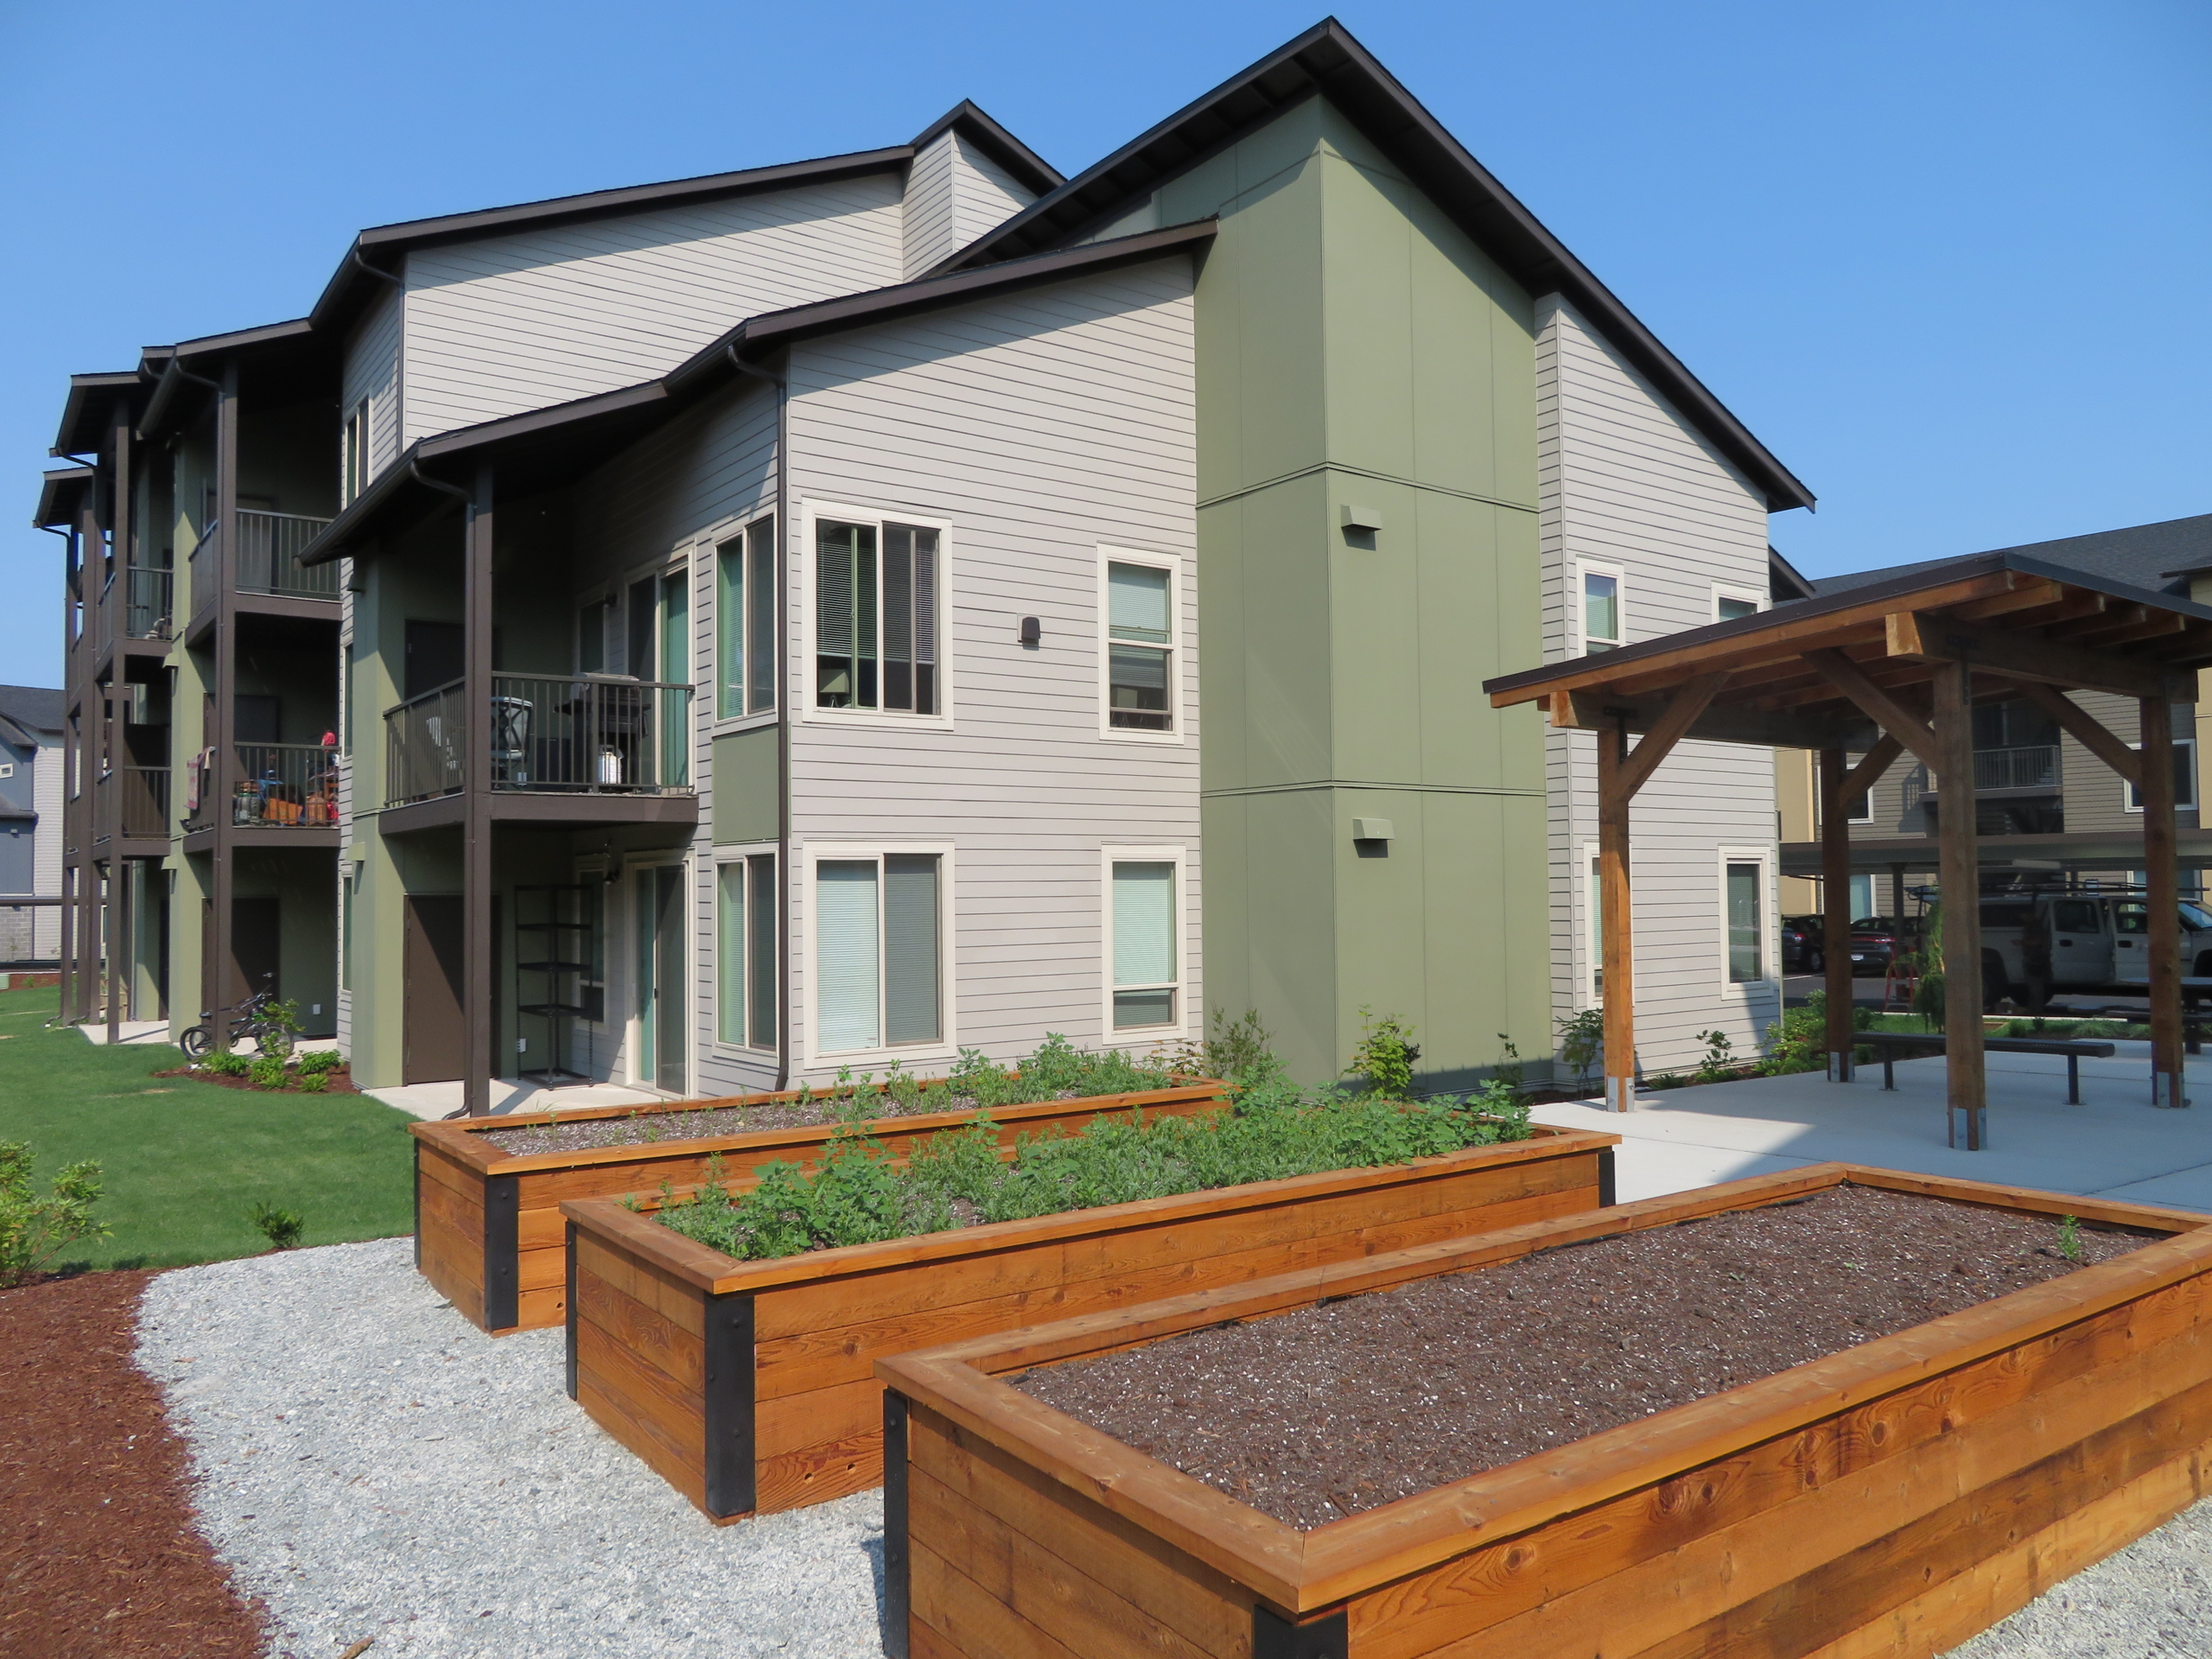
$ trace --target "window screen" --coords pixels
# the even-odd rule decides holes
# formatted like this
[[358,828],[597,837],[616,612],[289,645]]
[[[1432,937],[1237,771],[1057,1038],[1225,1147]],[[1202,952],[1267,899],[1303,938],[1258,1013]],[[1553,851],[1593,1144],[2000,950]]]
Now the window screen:
[[1176,1017],[1175,866],[1172,861],[1116,861],[1112,865],[1112,918],[1113,1024],[1117,1029],[1173,1024]]
[[1729,979],[1733,983],[1762,979],[1763,919],[1760,887],[1761,867],[1758,862],[1730,862],[1726,868],[1726,912]]

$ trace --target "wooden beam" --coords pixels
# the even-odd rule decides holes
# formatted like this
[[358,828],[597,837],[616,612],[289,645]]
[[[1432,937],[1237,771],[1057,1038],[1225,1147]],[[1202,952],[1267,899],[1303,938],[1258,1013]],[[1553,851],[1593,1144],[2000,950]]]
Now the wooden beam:
[[2140,753],[2125,743],[2094,717],[2056,689],[2031,680],[2018,683],[2022,697],[2044,713],[2127,782],[2140,787],[2144,777]]
[[2139,702],[2141,777],[2139,787],[2144,806],[2144,854],[2147,887],[2147,949],[2154,1107],[2187,1107],[2180,977],[2182,974],[2176,807],[2171,705],[2164,697],[2145,697]]
[[[1934,731],[1905,705],[1877,683],[1840,652],[1822,650],[1805,652],[1804,658],[1886,733],[1897,736],[1932,770],[1942,770],[1936,759],[1940,747]],[[1970,759],[1964,776],[1972,777]]]
[[2107,600],[2101,609],[2075,620],[2053,625],[2047,632],[2046,638],[2070,640],[2138,622],[2148,613],[2140,604]]
[[1622,787],[1627,734],[1619,729],[1599,734],[1599,849],[1598,880],[1601,934],[1601,976],[1605,1103],[1608,1110],[1626,1111],[1634,1108],[1636,1075],[1630,863],[1630,792]]
[[[2165,676],[2155,669],[2124,657],[2028,634],[2005,632],[1925,612],[1895,613],[1886,619],[1887,651],[1890,657],[1932,661],[1965,661],[2006,677],[2137,697],[2164,694]],[[2167,613],[2177,629],[2184,619]]]
[[1939,879],[1945,988],[1947,1093],[1951,1145],[1980,1151],[1986,1142],[1986,1094],[1980,903],[1972,708],[1972,667],[1964,662],[1942,664],[1935,682],[1931,725],[1938,752],[1923,757],[1940,776],[1954,782],[1939,810]]
[[1847,810],[1867,792],[1903,753],[1904,746],[1900,739],[1885,733],[1881,739],[1841,782],[1841,804]]
[[[1830,1082],[1850,1082],[1854,1049],[1853,966],[1849,951],[1851,851],[1849,807],[1854,798],[1850,783],[1867,765],[1847,772],[1847,753],[1839,747],[1819,752],[1821,834],[1822,855],[1822,945],[1826,998],[1826,1039]],[[1868,760],[1875,760],[1885,747],[1891,759],[1899,751],[1896,739],[1885,736]]]
[[[1784,645],[1758,651],[1719,655],[1690,670],[1678,664],[1656,673],[1633,675],[1606,684],[1603,690],[1609,696],[1646,696],[1676,687],[1698,672],[1727,670],[1734,684],[1751,685],[1770,677],[1787,678],[1802,671],[1796,645]],[[1882,618],[1875,617],[1855,627],[1840,631],[1831,643],[1840,648],[1872,647],[1878,655],[1884,638]]]
[[2094,645],[2100,649],[2183,633],[2191,620],[2171,612],[2152,612],[2138,623],[2094,636]]
[[1729,677],[1724,672],[1705,676],[1683,685],[1670,699],[1667,709],[1623,762],[1618,782],[1625,797],[1632,798],[1681,739],[1705,711]]
[[1949,614],[1968,620],[1978,620],[2056,605],[2065,598],[2065,588],[2055,580],[2040,580],[2022,587],[2012,593],[1953,607]]
[[[1836,716],[1764,714],[1756,709],[1716,704],[1709,706],[1684,734],[1690,739],[1766,747],[1817,749],[1824,747],[1866,747],[1877,735],[1854,710]],[[1550,723],[1557,728],[1599,731],[1618,730],[1624,723],[1630,733],[1649,732],[1663,718],[1670,703],[1663,696],[1618,700],[1590,693],[1555,692],[1549,697]]]

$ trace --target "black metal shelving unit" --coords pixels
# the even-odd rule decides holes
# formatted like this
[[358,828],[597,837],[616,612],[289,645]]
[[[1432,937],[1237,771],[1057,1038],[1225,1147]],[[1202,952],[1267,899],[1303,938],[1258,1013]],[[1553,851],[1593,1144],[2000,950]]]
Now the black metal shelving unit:
[[542,1063],[518,1070],[519,1078],[549,1087],[590,1079],[592,1056],[575,1054],[577,1023],[586,1017],[582,978],[590,971],[596,941],[589,889],[582,884],[518,886],[514,890],[516,916],[516,1005],[523,1035],[534,1045],[529,1054]]

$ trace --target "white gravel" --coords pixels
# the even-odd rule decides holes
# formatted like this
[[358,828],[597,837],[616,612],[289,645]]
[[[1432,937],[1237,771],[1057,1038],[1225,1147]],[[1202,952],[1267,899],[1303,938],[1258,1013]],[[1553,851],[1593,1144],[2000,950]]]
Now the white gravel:
[[[497,1655],[502,1659],[581,1659],[639,1656],[872,1659],[880,1653],[880,1503],[878,1493],[715,1529],[565,1398],[559,1331],[489,1339],[465,1323],[412,1270],[410,1242],[398,1239],[292,1252],[165,1273],[151,1281],[143,1306],[137,1361],[162,1386],[194,1456],[202,1526],[245,1589],[272,1611],[282,1659],[332,1659],[364,1637],[376,1639],[363,1659]],[[2199,1659],[2212,1652],[2212,1498],[1955,1649],[1952,1659]]]
[[560,1331],[488,1338],[467,1324],[412,1269],[410,1241],[397,1239],[316,1249],[168,1272],[151,1281],[143,1303],[137,1360],[162,1385],[194,1457],[202,1527],[245,1590],[271,1609],[283,1659],[333,1659],[364,1637],[375,1639],[365,1659],[459,1655],[579,1659],[603,1655],[861,1659],[880,1654],[880,1498],[875,1493],[716,1529],[565,1397]]

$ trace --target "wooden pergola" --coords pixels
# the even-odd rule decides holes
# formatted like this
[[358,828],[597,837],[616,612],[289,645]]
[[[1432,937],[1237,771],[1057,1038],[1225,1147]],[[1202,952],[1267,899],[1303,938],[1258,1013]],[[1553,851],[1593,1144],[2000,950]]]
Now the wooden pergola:
[[[2185,1106],[2171,705],[2196,701],[2196,668],[2212,663],[2212,608],[2013,555],[1993,554],[1936,564],[1909,575],[1487,682],[1492,706],[1543,705],[1553,727],[1598,734],[1606,1105],[1631,1108],[1636,1078],[1630,866],[1630,803],[1673,747],[1686,738],[1819,752],[1826,931],[1832,942],[1849,935],[1849,808],[1905,752],[1955,784],[1938,823],[1942,948],[1952,994],[1946,999],[1948,1113],[1954,1142],[1978,1150],[1986,1141],[1980,935],[1972,708],[1978,702],[2026,698],[2137,788],[2144,803],[2142,867],[2147,870],[2154,1105]],[[1826,951],[1828,1075],[1848,1081],[1853,1048],[1851,961],[1846,950]],[[2139,748],[2104,727],[2064,694],[2090,690],[2133,698],[2139,709]]]

